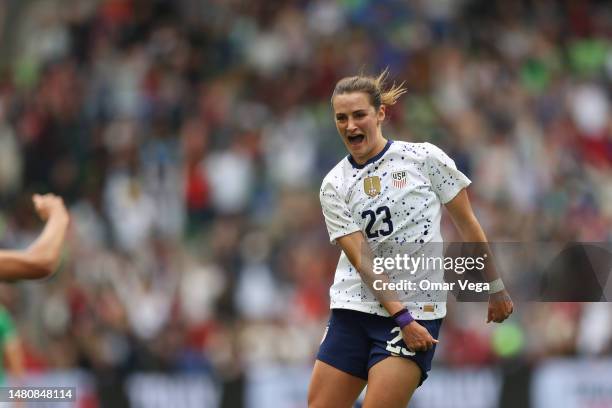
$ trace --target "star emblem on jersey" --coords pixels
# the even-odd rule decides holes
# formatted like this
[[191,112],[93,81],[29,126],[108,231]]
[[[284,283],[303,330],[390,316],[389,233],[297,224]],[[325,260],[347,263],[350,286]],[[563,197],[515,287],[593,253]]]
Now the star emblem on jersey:
[[397,171],[392,173],[392,185],[396,188],[404,188],[407,184],[407,173],[406,169],[401,171]]
[[372,176],[370,177],[366,177],[364,180],[364,191],[368,196],[373,197],[374,197],[379,194],[381,190],[381,186],[380,177],[376,176]]

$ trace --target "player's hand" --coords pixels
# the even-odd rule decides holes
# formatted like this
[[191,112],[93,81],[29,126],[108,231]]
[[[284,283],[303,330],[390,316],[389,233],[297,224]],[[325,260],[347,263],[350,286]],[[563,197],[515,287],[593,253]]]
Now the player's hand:
[[59,197],[53,194],[47,194],[43,195],[35,194],[32,198],[34,205],[36,211],[43,221],[47,221],[51,217],[64,217],[68,220],[68,212],[61,197]]
[[409,325],[405,326],[402,330],[403,339],[408,349],[415,352],[420,351],[426,351],[432,348],[439,341],[432,337],[426,328],[421,325],[416,321],[412,321]]
[[511,297],[505,289],[497,293],[489,295],[488,312],[487,323],[492,321],[494,322],[501,323],[511,315],[513,311],[513,303]]

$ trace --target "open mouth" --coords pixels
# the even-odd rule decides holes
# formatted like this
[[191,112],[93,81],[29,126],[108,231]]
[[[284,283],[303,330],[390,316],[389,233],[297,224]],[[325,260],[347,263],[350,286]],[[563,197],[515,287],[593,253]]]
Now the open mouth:
[[364,141],[365,137],[363,134],[357,134],[359,135],[349,136],[348,137],[349,144],[354,146],[359,144]]

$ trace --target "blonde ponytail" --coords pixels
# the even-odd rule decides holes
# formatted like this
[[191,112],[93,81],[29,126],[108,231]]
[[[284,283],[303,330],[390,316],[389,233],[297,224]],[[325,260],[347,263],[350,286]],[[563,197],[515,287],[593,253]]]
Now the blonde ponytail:
[[336,85],[332,97],[332,101],[335,96],[348,93],[361,92],[365,93],[369,96],[371,104],[377,109],[382,105],[389,106],[396,104],[400,97],[407,92],[404,81],[398,85],[394,83],[389,89],[385,89],[385,84],[388,78],[389,69],[387,68],[376,77],[368,76],[362,74],[355,76],[342,78]]
[[394,82],[390,89],[384,90],[386,80],[388,79],[388,68],[384,69],[375,80],[376,87],[380,90],[380,100],[382,105],[390,106],[395,105],[401,96],[407,92],[405,86],[404,88],[405,82],[403,82],[398,85]]

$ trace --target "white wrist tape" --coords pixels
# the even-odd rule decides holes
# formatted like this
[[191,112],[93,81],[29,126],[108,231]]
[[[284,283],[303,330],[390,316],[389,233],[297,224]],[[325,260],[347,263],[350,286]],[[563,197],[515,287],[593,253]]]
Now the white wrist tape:
[[499,278],[491,282],[489,282],[489,289],[488,293],[491,294],[497,293],[503,291],[505,288],[504,284],[501,278]]

